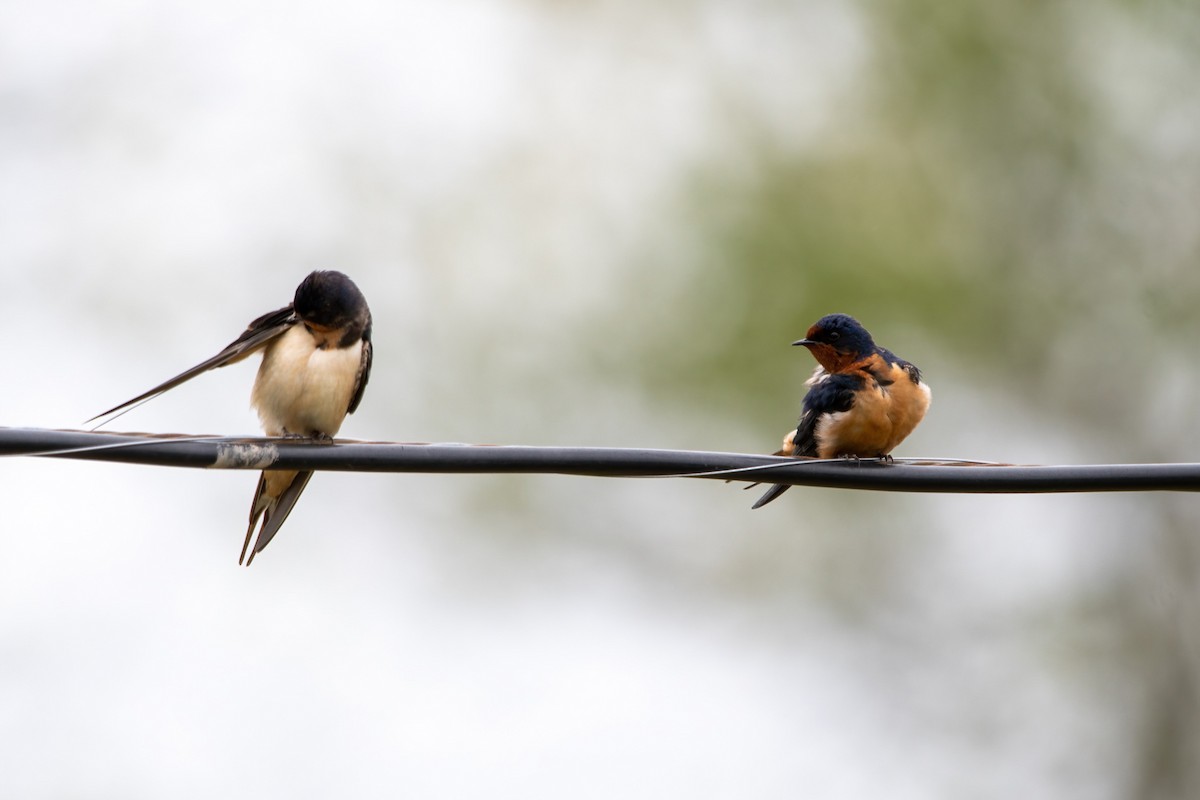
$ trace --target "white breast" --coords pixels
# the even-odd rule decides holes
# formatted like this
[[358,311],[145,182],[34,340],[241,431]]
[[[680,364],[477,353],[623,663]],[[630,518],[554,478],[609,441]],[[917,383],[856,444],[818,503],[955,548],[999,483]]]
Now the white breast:
[[298,434],[308,436],[317,433],[332,437],[337,433],[345,417],[354,392],[361,361],[363,344],[360,340],[350,347],[318,349],[316,341],[303,325],[296,325],[266,348],[252,393],[251,401],[268,435]]

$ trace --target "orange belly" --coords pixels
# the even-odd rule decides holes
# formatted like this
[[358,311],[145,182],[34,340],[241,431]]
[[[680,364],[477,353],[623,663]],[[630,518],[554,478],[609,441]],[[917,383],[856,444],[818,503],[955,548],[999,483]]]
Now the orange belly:
[[831,413],[818,422],[815,432],[818,455],[822,458],[836,458],[842,456],[875,457],[887,455],[909,435],[925,415],[930,402],[930,391],[924,383],[914,383],[899,366],[892,368],[895,379],[890,385],[877,385],[872,381],[869,388],[857,393],[853,407],[846,411]]

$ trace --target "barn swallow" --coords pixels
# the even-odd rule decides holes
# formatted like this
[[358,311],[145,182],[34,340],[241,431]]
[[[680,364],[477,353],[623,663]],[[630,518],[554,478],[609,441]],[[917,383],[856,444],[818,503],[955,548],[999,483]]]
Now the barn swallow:
[[[314,271],[301,282],[290,305],[254,319],[243,333],[218,354],[138,396],[92,418],[97,420],[159,395],[207,371],[239,361],[260,350],[264,353],[250,398],[267,436],[327,440],[335,436],[346,416],[359,408],[372,366],[371,316],[365,297],[351,279],[338,271]],[[249,516],[249,525],[239,562],[248,566],[281,527],[311,477],[312,471],[262,471]],[[259,517],[263,520],[252,552],[245,558]]]
[[[855,319],[845,314],[833,314],[820,318],[794,346],[807,347],[819,364],[806,383],[810,388],[804,399],[797,428],[785,434],[782,449],[774,455],[828,459],[842,457],[885,457],[912,432],[925,415],[931,400],[931,390],[921,379],[920,370],[913,364],[876,345],[868,331]],[[789,485],[776,484],[766,491],[752,507],[759,508],[785,492]]]

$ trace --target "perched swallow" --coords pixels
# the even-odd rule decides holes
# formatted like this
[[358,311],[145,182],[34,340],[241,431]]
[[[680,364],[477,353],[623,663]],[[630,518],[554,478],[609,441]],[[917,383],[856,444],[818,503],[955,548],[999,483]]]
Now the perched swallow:
[[[821,318],[807,332],[806,337],[792,344],[807,347],[819,364],[806,383],[810,388],[804,399],[798,427],[785,435],[782,448],[776,455],[829,459],[841,457],[885,457],[912,432],[925,415],[931,401],[931,390],[921,379],[920,370],[913,364],[876,345],[868,331],[855,319],[845,314],[833,314]],[[789,485],[776,484],[766,491],[752,507],[759,508],[785,492]]]
[[[327,440],[335,436],[347,414],[355,412],[362,399],[372,366],[371,316],[365,297],[351,279],[338,271],[314,271],[301,282],[290,305],[252,320],[245,332],[218,354],[142,394],[92,418],[97,420],[159,395],[204,372],[236,362],[261,349],[264,355],[250,397],[266,435]],[[263,550],[284,522],[311,477],[312,471],[262,471],[250,512],[249,525],[239,562],[249,565],[257,553]],[[246,554],[259,517],[263,522],[248,560]]]

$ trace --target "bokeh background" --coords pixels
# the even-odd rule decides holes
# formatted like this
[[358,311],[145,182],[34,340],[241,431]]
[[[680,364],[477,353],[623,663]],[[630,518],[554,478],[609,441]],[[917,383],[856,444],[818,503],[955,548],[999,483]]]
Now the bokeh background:
[[[5,426],[70,427],[216,352],[258,314],[283,306],[311,268],[340,268],[360,283],[375,313],[376,368],[363,406],[342,430],[348,438],[771,451],[794,419],[812,359],[787,345],[824,312],[855,313],[885,345],[922,366],[935,394],[930,417],[896,453],[1050,464],[1195,460],[1200,226],[1200,8],[1177,0],[1040,3],[665,0],[318,2],[43,1],[0,4],[0,204]],[[0,794],[7,797],[467,797],[1182,798],[1200,795],[1198,501],[1184,494],[973,497],[797,490],[751,514],[752,495],[716,482],[520,476],[318,475],[281,534],[249,571],[235,566],[256,475],[11,458],[0,464]],[[129,414],[109,429],[252,435],[251,363],[211,373]]]

